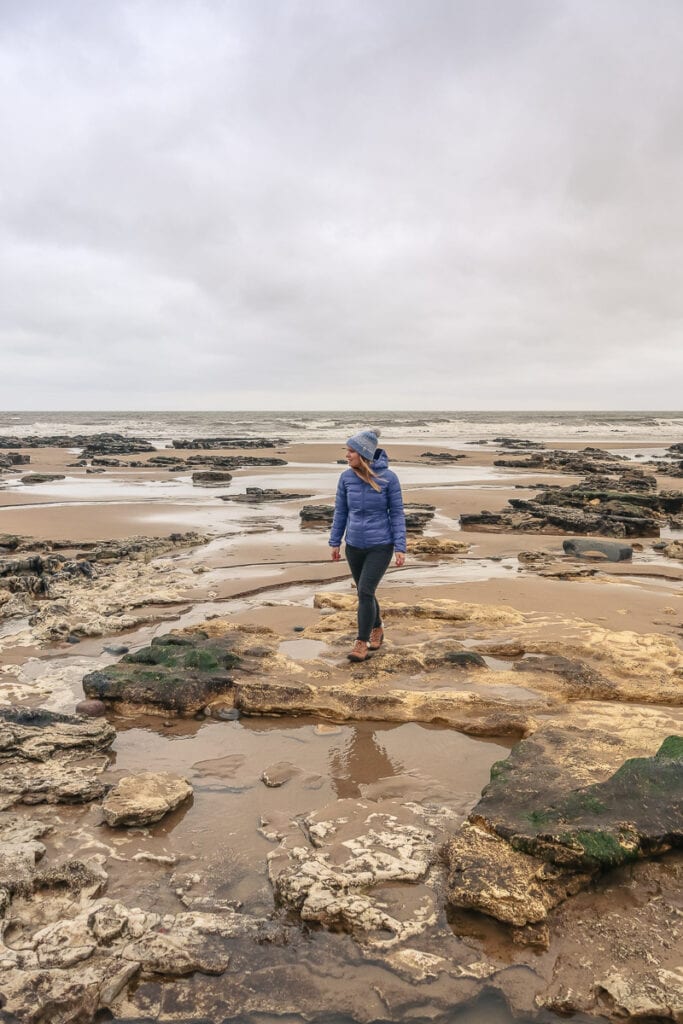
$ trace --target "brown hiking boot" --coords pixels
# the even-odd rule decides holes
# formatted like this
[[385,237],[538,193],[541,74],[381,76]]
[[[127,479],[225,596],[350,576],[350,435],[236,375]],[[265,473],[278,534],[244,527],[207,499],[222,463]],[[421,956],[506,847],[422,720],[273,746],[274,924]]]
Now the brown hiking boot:
[[375,628],[371,631],[368,646],[368,650],[373,651],[378,650],[381,646],[383,642],[383,629],[381,626]]
[[364,662],[368,657],[368,643],[359,639],[356,641],[352,650],[347,656],[350,661],[355,662]]

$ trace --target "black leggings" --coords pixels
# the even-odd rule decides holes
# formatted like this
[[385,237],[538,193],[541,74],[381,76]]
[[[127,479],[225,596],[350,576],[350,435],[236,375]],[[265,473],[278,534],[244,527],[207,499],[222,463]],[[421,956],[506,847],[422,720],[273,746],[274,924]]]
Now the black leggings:
[[391,561],[394,548],[392,544],[383,544],[365,548],[355,547],[347,543],[345,547],[345,553],[353,577],[357,587],[358,599],[358,639],[368,642],[372,629],[382,626],[380,608],[375,596],[376,589]]

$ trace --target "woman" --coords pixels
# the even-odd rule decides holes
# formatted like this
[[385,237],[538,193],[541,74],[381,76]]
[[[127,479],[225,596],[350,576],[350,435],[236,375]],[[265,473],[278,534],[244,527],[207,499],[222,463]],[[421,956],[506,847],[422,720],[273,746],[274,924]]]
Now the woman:
[[395,565],[404,566],[406,547],[405,519],[400,485],[396,474],[388,469],[388,459],[385,451],[377,447],[379,430],[370,428],[353,435],[346,443],[346,458],[349,468],[341,474],[337,488],[333,523],[329,541],[334,561],[340,560],[340,544],[346,532],[346,556],[358,591],[358,630],[356,642],[348,657],[353,662],[365,661],[370,651],[378,650],[383,642],[383,630],[380,609],[374,594],[395,552]]

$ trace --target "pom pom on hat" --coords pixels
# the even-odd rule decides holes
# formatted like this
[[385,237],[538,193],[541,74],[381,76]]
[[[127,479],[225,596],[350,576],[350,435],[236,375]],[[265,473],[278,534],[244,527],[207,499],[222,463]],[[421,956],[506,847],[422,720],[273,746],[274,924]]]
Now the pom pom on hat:
[[380,435],[380,430],[376,428],[369,428],[359,432],[347,440],[346,445],[355,451],[368,461],[372,461],[374,457],[377,446],[378,438]]

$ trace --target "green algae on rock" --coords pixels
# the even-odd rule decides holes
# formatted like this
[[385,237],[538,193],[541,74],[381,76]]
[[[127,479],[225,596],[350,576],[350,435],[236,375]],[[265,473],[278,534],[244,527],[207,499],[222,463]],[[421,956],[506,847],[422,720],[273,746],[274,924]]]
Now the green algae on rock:
[[228,634],[221,637],[210,638],[201,630],[189,636],[179,636],[172,634],[154,638],[150,646],[126,655],[117,663],[86,675],[83,680],[84,691],[88,697],[94,697],[118,705],[144,706],[151,711],[193,713],[205,706],[209,701],[232,690],[233,680],[229,671],[240,663],[240,656],[234,651],[235,636]]
[[507,761],[494,763],[490,782],[466,823],[445,847],[450,868],[449,899],[454,905],[473,908],[517,926],[543,921],[552,907],[587,884],[601,871],[683,846],[683,738],[675,734],[665,738],[654,755],[627,758],[609,777],[582,786],[575,783],[591,774],[605,774],[599,756],[611,746],[613,756],[621,747],[618,736],[569,728],[560,729],[550,726],[516,745]]

